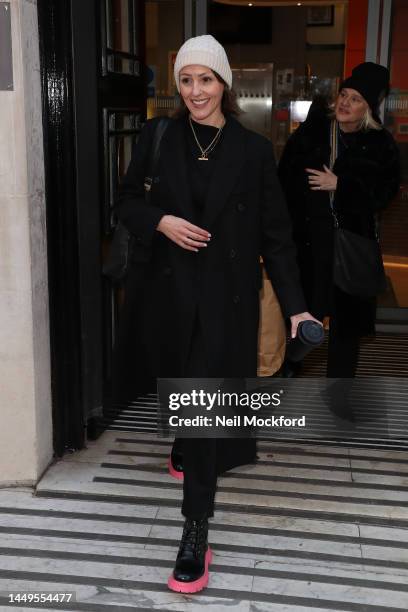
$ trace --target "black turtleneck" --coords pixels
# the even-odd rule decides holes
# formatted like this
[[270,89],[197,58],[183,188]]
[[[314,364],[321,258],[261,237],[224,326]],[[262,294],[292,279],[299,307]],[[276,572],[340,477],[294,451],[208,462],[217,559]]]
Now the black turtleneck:
[[[198,223],[204,209],[208,192],[210,181],[213,174],[217,158],[222,141],[222,134],[215,147],[208,155],[208,161],[201,161],[197,158],[201,157],[201,152],[195,140],[188,117],[187,116],[185,125],[187,148],[187,172],[190,183],[193,206],[197,214],[197,221]],[[192,120],[196,136],[202,148],[205,149],[211,142],[217,133],[218,128],[211,126],[198,123]]]

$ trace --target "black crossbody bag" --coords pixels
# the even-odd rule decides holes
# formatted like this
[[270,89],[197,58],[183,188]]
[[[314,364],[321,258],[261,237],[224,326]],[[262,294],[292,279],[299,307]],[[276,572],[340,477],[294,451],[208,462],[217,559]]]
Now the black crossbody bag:
[[[103,274],[109,278],[113,282],[118,282],[124,279],[128,272],[130,261],[136,256],[141,263],[148,262],[151,258],[152,253],[151,248],[136,242],[135,238],[119,220],[115,228],[108,256],[103,268]],[[146,203],[150,204],[152,187],[154,182],[154,178],[158,163],[160,151],[160,142],[171,119],[164,117],[159,120],[155,130],[149,154],[148,173],[144,180],[145,196]]]
[[[376,232],[376,239],[369,239],[341,227],[334,206],[334,192],[330,192],[330,204],[334,222],[334,267],[333,274],[334,284],[350,295],[361,297],[373,297],[384,291],[386,287],[386,277],[379,243],[378,232]],[[331,154],[330,165],[332,170],[337,156],[338,149],[337,130],[337,123],[333,120],[331,126]]]

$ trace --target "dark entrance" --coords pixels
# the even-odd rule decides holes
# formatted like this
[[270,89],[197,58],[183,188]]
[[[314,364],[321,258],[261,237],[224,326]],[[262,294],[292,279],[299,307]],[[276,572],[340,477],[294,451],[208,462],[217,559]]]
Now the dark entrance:
[[[101,269],[112,231],[111,206],[118,179],[128,165],[132,145],[146,116],[144,16],[146,2],[139,0],[38,0],[42,69],[47,206],[48,247],[55,450],[60,455],[67,449],[81,448],[101,415],[111,376],[111,358],[120,292],[103,279]],[[175,53],[185,36],[193,35],[192,21],[196,23],[195,34],[205,32],[205,1],[196,0],[194,12],[190,0],[170,0],[165,3],[147,3],[147,26],[151,28],[147,56],[150,67],[149,116],[166,114],[174,108],[175,101],[171,73]],[[386,307],[380,314],[381,332],[406,331],[406,313],[398,309],[399,327]],[[285,143],[289,115],[277,113],[275,117],[276,150]],[[242,102],[252,104],[261,102],[272,116],[273,104],[267,95],[252,95],[246,86],[241,88]],[[277,52],[274,65],[288,78],[293,61]],[[319,41],[314,37],[308,48],[309,55],[321,50]],[[390,261],[399,274],[405,274],[406,262]],[[275,18],[278,42],[283,45],[278,22]],[[404,91],[397,108],[404,109]],[[383,363],[390,365],[389,355],[384,353]],[[117,423],[115,429],[122,429],[130,426]],[[182,29],[183,18],[189,27]],[[274,87],[282,84],[277,77]],[[232,61],[241,61],[238,54]],[[393,356],[398,354],[392,345]],[[339,53],[337,48],[327,51]]]
[[144,1],[134,0],[38,0],[39,31],[40,35],[46,182],[53,406],[55,452],[61,454],[68,449],[78,449],[84,445],[86,434],[93,435],[96,421],[101,415],[111,373],[111,350],[114,332],[118,297],[111,284],[101,276],[102,263],[114,222],[110,210],[118,178],[127,166],[133,142],[145,117],[146,101],[144,66]]

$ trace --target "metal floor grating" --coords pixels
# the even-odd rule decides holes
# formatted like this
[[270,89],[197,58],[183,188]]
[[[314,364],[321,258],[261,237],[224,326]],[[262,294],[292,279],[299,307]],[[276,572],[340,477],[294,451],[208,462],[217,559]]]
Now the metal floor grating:
[[[290,433],[281,430],[277,433],[265,435],[265,439],[282,441],[319,444],[351,445],[378,448],[408,449],[408,407],[406,403],[407,395],[403,384],[398,385],[398,378],[408,378],[408,334],[395,335],[387,333],[379,333],[375,338],[362,341],[357,377],[388,377],[384,384],[388,393],[393,393],[392,407],[388,409],[385,421],[381,404],[373,408],[370,422],[366,423],[362,422],[353,427],[341,421],[337,425],[333,436],[333,420],[323,405],[307,405],[308,414],[313,420],[314,430],[317,436],[312,438],[296,437],[292,429]],[[157,434],[157,395],[150,394],[128,403],[116,406],[105,412],[103,425],[107,430],[111,430]],[[305,360],[301,378],[297,379],[297,399],[302,392],[302,379],[323,378],[325,374],[327,338],[322,346],[312,352]],[[288,411],[295,408],[288,402]]]
[[[358,377],[374,376],[375,377],[408,377],[408,334],[377,333],[375,338],[363,339],[361,344],[357,374]],[[309,354],[305,360],[302,375],[316,377],[325,375],[327,349],[327,336],[324,343]]]

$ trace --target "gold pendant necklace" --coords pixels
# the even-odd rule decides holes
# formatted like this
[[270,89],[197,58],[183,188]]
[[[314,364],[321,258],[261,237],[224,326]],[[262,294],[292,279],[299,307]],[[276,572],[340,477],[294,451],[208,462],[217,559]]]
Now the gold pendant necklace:
[[209,145],[204,149],[201,145],[198,139],[190,116],[189,117],[189,121],[194,137],[196,143],[201,152],[201,156],[197,157],[199,161],[208,161],[208,155],[215,147],[218,142],[222,132],[223,128],[225,125],[225,119],[222,126],[218,130],[215,136]]

